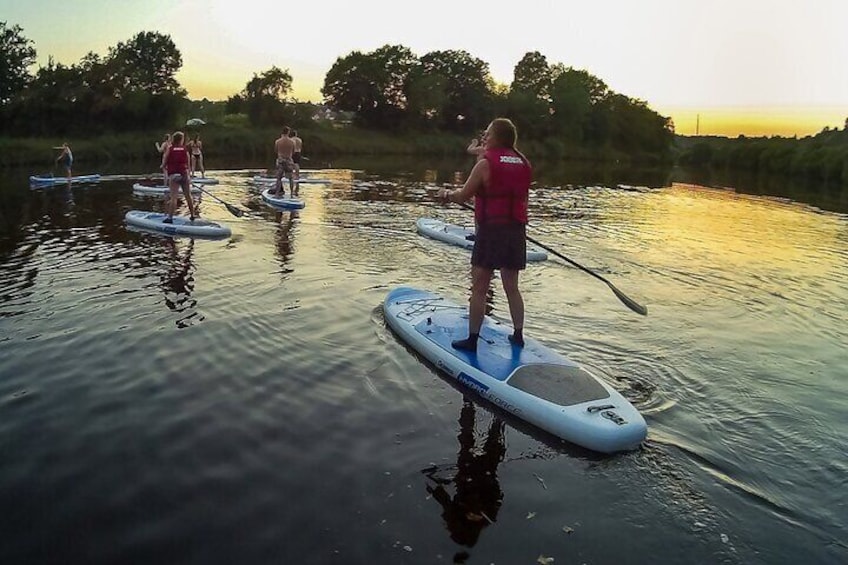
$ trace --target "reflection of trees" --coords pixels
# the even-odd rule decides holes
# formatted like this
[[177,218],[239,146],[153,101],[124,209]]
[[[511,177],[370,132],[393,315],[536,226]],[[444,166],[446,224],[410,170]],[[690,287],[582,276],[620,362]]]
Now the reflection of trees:
[[193,325],[193,323],[203,321],[204,317],[195,310],[197,302],[191,295],[194,289],[194,279],[193,275],[195,268],[192,258],[194,245],[194,239],[187,240],[186,248],[184,253],[180,253],[175,239],[167,237],[161,239],[169,259],[168,269],[161,276],[161,282],[166,304],[171,311],[182,314],[175,322],[178,328],[184,328]]
[[[475,405],[465,398],[459,420],[460,428],[458,436],[459,444],[455,476],[448,478],[439,476],[439,467],[426,468],[423,472],[432,483],[427,483],[427,490],[442,507],[442,517],[453,541],[467,547],[475,545],[483,528],[495,522],[504,497],[497,476],[497,467],[504,458],[506,450],[504,439],[504,422],[497,418],[493,418],[482,445],[478,447],[475,440]],[[448,492],[452,488],[453,496]]]

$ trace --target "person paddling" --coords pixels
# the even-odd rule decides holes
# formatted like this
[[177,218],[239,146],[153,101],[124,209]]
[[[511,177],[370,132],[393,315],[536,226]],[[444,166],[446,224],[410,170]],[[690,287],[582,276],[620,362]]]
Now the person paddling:
[[292,158],[294,165],[294,176],[295,180],[299,179],[300,168],[300,164],[302,157],[302,139],[298,135],[297,130],[292,130],[290,136],[294,143],[294,147],[293,151]]
[[190,219],[192,223],[199,215],[194,204],[190,190],[190,178],[189,157],[187,149],[184,145],[184,134],[178,131],[173,134],[172,143],[164,152],[162,162],[162,170],[168,180],[170,189],[170,197],[168,205],[168,218],[162,221],[166,223],[173,223],[173,217],[178,205],[178,191],[180,187],[187,202],[190,214]]
[[[172,143],[170,133],[166,133],[163,138],[163,142],[155,142],[155,146],[159,154],[162,155]],[[163,174],[163,183],[166,188],[169,184],[167,176]]]
[[193,140],[190,141],[188,145],[191,153],[191,169],[193,176],[199,169],[201,173],[201,177],[205,177],[205,170],[203,162],[202,145],[199,134],[196,134]]
[[66,177],[70,180],[72,176],[73,155],[67,142],[64,142],[62,146],[53,148],[61,150],[60,154],[56,159],[56,164],[62,165],[66,171]]
[[495,269],[499,269],[503,288],[507,297],[514,331],[508,340],[518,346],[523,346],[524,302],[519,287],[519,271],[526,268],[526,226],[528,219],[528,200],[532,174],[532,168],[527,158],[516,148],[517,132],[514,124],[508,118],[497,118],[487,127],[484,145],[485,151],[475,165],[462,188],[458,190],[440,189],[439,196],[442,200],[464,203],[473,197],[477,229],[472,255],[472,286],[469,304],[468,338],[451,342],[454,348],[476,352],[480,329],[484,318],[487,292]]
[[276,163],[276,181],[274,190],[270,193],[277,195],[283,195],[282,180],[283,176],[288,173],[290,192],[294,198],[294,181],[292,175],[294,168],[293,156],[295,143],[289,136],[291,129],[287,126],[285,126],[280,137],[275,141],[275,152],[277,156]]

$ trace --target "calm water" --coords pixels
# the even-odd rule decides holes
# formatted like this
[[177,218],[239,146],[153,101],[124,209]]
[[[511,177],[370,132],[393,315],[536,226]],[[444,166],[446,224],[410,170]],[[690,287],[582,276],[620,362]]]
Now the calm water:
[[[171,239],[126,230],[122,217],[127,210],[160,208],[160,201],[132,197],[130,178],[112,177],[96,186],[29,191],[24,173],[2,177],[0,192],[0,563],[537,563],[542,555],[563,563],[848,563],[848,440],[846,436],[848,259],[848,216],[790,201],[683,184],[631,189],[578,184],[565,176],[538,183],[532,194],[532,236],[609,278],[618,288],[650,309],[648,318],[632,314],[600,281],[554,260],[529,266],[522,279],[528,311],[527,332],[596,371],[626,395],[646,416],[650,432],[642,450],[610,457],[599,456],[526,427],[456,388],[402,345],[385,326],[380,304],[395,285],[422,286],[464,301],[469,285],[468,254],[416,235],[413,222],[422,215],[469,223],[467,211],[433,204],[433,188],[455,178],[449,166],[393,172],[365,161],[357,171],[334,169],[333,184],[302,187],[306,208],[296,213],[269,210],[246,182],[252,170],[211,171],[222,183],[207,190],[250,213],[239,219],[204,194],[202,215],[231,225],[233,237],[222,241]],[[492,300],[493,316],[508,319],[505,298],[497,287]]]

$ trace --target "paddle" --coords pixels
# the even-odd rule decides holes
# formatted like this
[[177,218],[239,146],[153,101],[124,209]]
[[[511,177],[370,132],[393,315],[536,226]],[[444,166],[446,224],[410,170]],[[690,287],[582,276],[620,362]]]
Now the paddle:
[[211,197],[224,205],[230,213],[237,217],[243,217],[244,211],[224,201],[215,195],[209,192],[204,189],[198,184],[192,182],[192,186],[196,187],[202,192],[207,194]]
[[[639,304],[615,287],[612,283],[602,276],[574,261],[535,239],[529,236],[525,236],[527,240],[553,254],[554,255],[607,284],[608,286],[619,299],[623,303],[630,309],[635,312],[644,316],[647,316],[647,308]],[[474,211],[473,207],[466,203],[461,203],[462,207]]]

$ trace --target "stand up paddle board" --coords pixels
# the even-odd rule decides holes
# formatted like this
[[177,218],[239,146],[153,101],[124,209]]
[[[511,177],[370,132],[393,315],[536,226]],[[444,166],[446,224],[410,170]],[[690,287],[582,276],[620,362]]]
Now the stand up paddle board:
[[187,216],[173,216],[171,224],[163,222],[168,216],[164,213],[135,210],[129,210],[125,216],[125,221],[129,224],[166,234],[179,235],[187,235],[211,238],[227,237],[231,234],[231,230],[228,226],[200,218],[191,221]]
[[[294,182],[301,184],[329,184],[332,182],[328,179],[311,178],[301,177]],[[252,180],[256,184],[276,184],[276,178],[272,177],[254,176]],[[288,182],[288,177],[283,177],[284,184]]]
[[[421,234],[434,239],[470,250],[474,248],[474,238],[475,230],[469,227],[465,227],[444,222],[436,219],[428,218],[419,218],[416,223],[417,231]],[[529,245],[527,247],[527,261],[543,261],[547,259],[547,253],[542,250]]]
[[[146,185],[139,183],[133,183],[133,191],[139,194],[153,196],[170,196],[170,188],[160,185],[153,186],[151,185]],[[202,191],[198,188],[193,186],[190,188],[192,195],[198,195]],[[177,194],[182,195],[182,190],[179,190]]]
[[219,182],[218,178],[208,177],[194,177],[194,175],[191,179],[191,183],[210,185],[218,184]]
[[73,183],[92,183],[100,181],[101,175],[99,174],[92,174],[88,175],[84,175],[68,177],[60,176],[29,176],[30,184],[42,186],[49,186],[61,184],[66,184],[69,180]]
[[305,202],[298,198],[288,198],[284,196],[278,196],[271,193],[272,188],[265,188],[261,194],[262,197],[265,202],[275,208],[294,209],[301,209],[305,207]]
[[487,316],[483,322],[476,353],[454,349],[450,341],[467,338],[468,309],[429,291],[399,286],[386,296],[383,306],[385,318],[389,326],[401,339],[445,373],[486,399],[510,413],[565,440],[598,452],[611,453],[636,449],[646,437],[647,427],[644,419],[634,406],[612,387],[582,367],[534,339],[525,337],[525,344],[522,348],[507,341],[513,329]]

